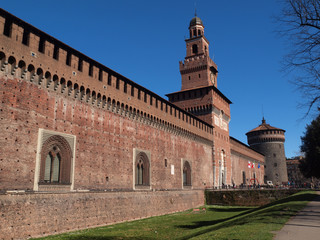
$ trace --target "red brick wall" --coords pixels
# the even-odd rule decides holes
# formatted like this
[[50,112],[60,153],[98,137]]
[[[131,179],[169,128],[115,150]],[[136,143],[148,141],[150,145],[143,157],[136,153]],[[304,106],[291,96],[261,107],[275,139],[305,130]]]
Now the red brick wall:
[[160,215],[181,211],[204,204],[204,190],[180,191],[176,191],[152,191],[130,192],[105,192],[71,193],[56,193],[46,194],[42,193],[32,194],[12,194],[0,195],[0,239],[24,239],[30,237],[42,236],[69,231],[101,226],[113,223],[143,218]]
[[[260,184],[264,184],[264,178],[265,172],[264,167],[265,159],[263,155],[250,148],[244,144],[230,137],[231,156],[232,168],[232,172],[231,177],[234,183],[238,186],[243,183],[243,178],[242,173],[244,170],[246,177],[246,185],[251,184],[250,181],[254,176],[255,172],[257,180]],[[255,168],[249,168],[248,165],[249,161],[251,163],[255,163]],[[260,168],[258,168],[259,162],[260,164]]]
[[[154,189],[181,189],[182,185],[181,168],[181,159],[189,160],[192,166],[192,183],[195,188],[201,188],[212,185],[212,151],[210,142],[204,143],[202,139],[195,140],[193,135],[188,136],[182,131],[152,122],[148,124],[146,119],[133,119],[124,113],[120,114],[87,104],[55,92],[40,88],[34,84],[6,77],[0,76],[0,99],[1,103],[0,120],[0,129],[2,133],[0,171],[0,189],[33,189],[35,167],[38,139],[38,128],[76,135],[75,176],[74,184],[75,189],[133,189],[133,149],[137,148],[151,152],[151,184]],[[170,165],[175,166],[175,174],[171,176]],[[163,163],[167,159],[168,167]]]

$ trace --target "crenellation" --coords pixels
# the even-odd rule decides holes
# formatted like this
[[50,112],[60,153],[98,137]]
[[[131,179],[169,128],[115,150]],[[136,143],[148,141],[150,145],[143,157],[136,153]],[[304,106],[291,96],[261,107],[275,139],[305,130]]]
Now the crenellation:
[[[30,53],[31,57],[27,57],[26,59],[35,58],[32,62],[38,62],[40,61],[49,64],[51,58],[58,61],[58,68],[61,69],[63,65],[63,59],[67,61],[68,51],[67,51],[61,47],[56,47],[56,45],[50,42],[43,36],[40,37],[34,34],[30,31],[29,49],[34,49],[40,50],[40,52],[35,50],[35,54]],[[30,81],[36,81],[40,86],[44,80],[42,68],[39,67],[35,68],[33,64],[28,66]],[[99,80],[99,76],[101,76],[101,72],[99,75],[99,71],[104,71],[99,68],[94,64],[90,63],[86,61],[82,61],[82,65],[83,73],[85,74],[87,68],[89,76],[89,66],[91,66],[90,76],[91,74],[95,79]],[[154,97],[145,92],[144,88],[145,96],[145,102],[149,103],[147,108],[150,109],[150,106],[157,108],[154,103],[151,106],[151,101]],[[74,67],[79,61],[75,55],[69,53],[69,59],[71,55],[71,63],[70,65]],[[123,79],[115,76],[114,78],[118,79],[118,86],[124,93],[124,83]],[[69,73],[65,72],[64,76],[69,75],[71,79],[77,80],[74,75]],[[64,81],[61,81],[61,92],[63,93],[65,88]],[[72,89],[69,84],[69,90],[66,95],[70,95]],[[48,84],[47,86],[48,88],[53,80],[48,80]],[[79,72],[79,79],[84,77]],[[120,86],[120,80],[123,85],[123,86]],[[41,51],[45,52],[42,55]],[[115,86],[117,89],[117,82]],[[58,84],[54,87],[57,88]],[[89,100],[90,96],[86,99]],[[21,37],[21,43],[22,41],[22,35]],[[53,39],[50,37],[50,41]],[[80,81],[84,83],[86,81]],[[131,81],[129,84],[133,84]],[[96,89],[94,86],[92,89]],[[53,57],[55,54],[55,58]],[[172,115],[172,111],[170,115]]]

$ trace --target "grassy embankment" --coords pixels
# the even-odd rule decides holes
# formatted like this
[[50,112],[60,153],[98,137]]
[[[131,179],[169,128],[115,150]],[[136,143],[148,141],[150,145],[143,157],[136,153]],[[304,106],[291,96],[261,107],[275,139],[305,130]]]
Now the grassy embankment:
[[79,231],[43,238],[41,239],[67,239],[72,240],[85,239],[92,240],[123,239],[216,239],[256,239],[263,240],[272,239],[274,231],[280,230],[286,221],[304,207],[308,201],[312,200],[317,195],[311,191],[305,191],[293,195],[289,197],[266,205],[261,207],[240,207],[218,206],[204,206],[206,211],[195,212],[191,210],[179,213],[156,217],[91,229]]

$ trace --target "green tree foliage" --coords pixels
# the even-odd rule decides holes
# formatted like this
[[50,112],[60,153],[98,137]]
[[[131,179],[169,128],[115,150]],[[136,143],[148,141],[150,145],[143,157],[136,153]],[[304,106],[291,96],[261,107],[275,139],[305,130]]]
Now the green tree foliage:
[[300,139],[302,140],[301,151],[305,153],[305,160],[300,163],[300,168],[305,177],[313,177],[320,178],[320,113],[316,119],[312,121],[310,125],[307,125],[305,135]]

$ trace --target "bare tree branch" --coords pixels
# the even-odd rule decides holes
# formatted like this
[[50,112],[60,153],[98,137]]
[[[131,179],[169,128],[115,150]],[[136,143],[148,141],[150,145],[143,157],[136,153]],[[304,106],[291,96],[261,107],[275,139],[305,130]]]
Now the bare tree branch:
[[277,19],[280,24],[281,22],[281,27],[279,31],[282,36],[288,39],[291,46],[291,51],[285,58],[285,70],[297,72],[297,77],[292,81],[304,96],[305,105],[307,106],[307,115],[314,109],[318,109],[320,105],[320,0],[282,0],[284,7],[281,15]]

